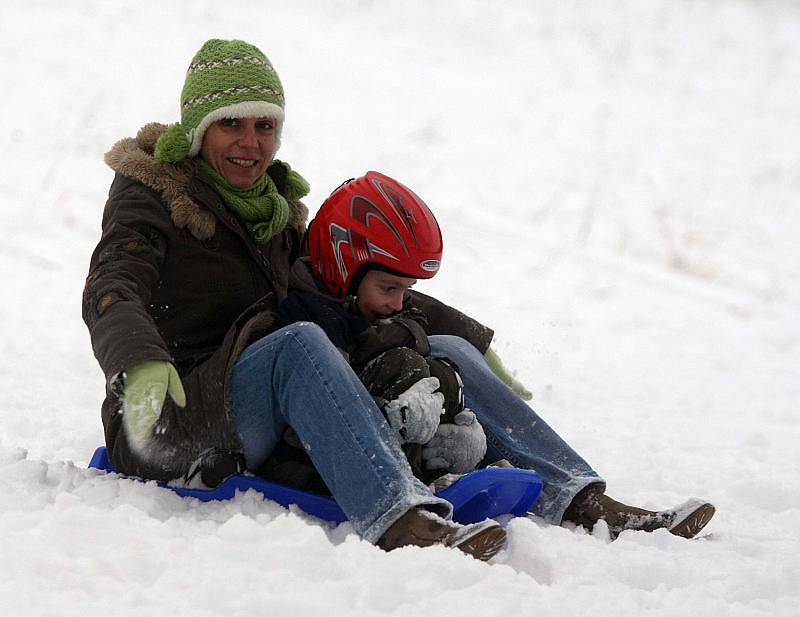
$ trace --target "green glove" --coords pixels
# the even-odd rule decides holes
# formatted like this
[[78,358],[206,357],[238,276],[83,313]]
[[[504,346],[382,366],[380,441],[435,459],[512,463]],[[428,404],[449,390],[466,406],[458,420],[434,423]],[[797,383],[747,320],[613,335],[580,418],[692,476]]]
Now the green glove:
[[176,405],[183,408],[186,404],[186,398],[182,383],[175,367],[167,361],[154,360],[141,362],[126,370],[124,374],[123,419],[126,435],[134,447],[145,446],[152,436],[153,428],[160,416],[167,394],[171,396]]
[[532,393],[521,383],[513,376],[503,364],[496,352],[489,347],[484,355],[488,365],[495,374],[499,378],[512,389],[512,391],[525,401],[530,401],[532,398]]

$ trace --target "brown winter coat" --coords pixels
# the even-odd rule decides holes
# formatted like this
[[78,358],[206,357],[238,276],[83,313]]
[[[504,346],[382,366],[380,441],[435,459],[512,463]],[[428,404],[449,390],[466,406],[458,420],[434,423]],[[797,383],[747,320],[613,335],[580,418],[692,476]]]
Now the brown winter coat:
[[[291,203],[291,216],[284,231],[259,248],[247,230],[225,206],[207,178],[198,172],[192,162],[179,167],[159,164],[152,157],[153,144],[165,127],[156,124],[144,127],[135,138],[119,141],[106,156],[106,161],[116,173],[103,216],[102,237],[93,254],[83,297],[83,317],[90,331],[93,349],[110,385],[102,409],[106,441],[113,465],[119,472],[162,480],[180,477],[208,447],[238,452],[240,448],[232,428],[226,383],[234,359],[245,345],[271,330],[273,311],[286,291],[291,262],[298,256],[308,210],[299,202]],[[187,396],[187,407],[176,409],[169,397],[146,451],[133,452],[124,436],[117,376],[126,368],[145,360],[171,360],[179,370]],[[285,167],[273,164],[269,170],[280,192],[285,188]]]

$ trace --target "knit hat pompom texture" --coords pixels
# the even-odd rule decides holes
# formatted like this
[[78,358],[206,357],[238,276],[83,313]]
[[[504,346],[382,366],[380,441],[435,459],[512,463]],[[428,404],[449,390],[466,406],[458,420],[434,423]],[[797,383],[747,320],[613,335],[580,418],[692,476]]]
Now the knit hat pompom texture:
[[240,40],[211,39],[204,44],[191,61],[181,95],[181,122],[172,125],[159,139],[155,146],[154,156],[159,162],[173,163],[196,156],[200,151],[205,130],[215,121],[227,118],[261,117],[272,118],[277,121],[277,136],[279,145],[285,105],[283,88],[276,72],[268,59],[257,47]]

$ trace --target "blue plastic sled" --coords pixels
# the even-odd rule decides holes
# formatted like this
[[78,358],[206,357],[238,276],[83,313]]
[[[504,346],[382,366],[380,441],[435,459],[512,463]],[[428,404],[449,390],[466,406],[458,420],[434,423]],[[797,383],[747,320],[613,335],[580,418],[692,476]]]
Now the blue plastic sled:
[[[466,524],[507,514],[518,516],[527,512],[538,497],[542,487],[542,481],[535,471],[510,468],[485,468],[467,474],[450,486],[436,494],[451,502],[454,508],[453,520]],[[294,504],[307,513],[328,521],[340,523],[348,519],[334,499],[268,481],[254,476],[234,475],[227,478],[214,489],[200,489],[169,486],[163,483],[158,484],[185,497],[193,497],[202,501],[223,500],[233,498],[238,491],[254,490],[285,507]],[[90,462],[88,467],[110,472],[114,471],[105,447],[98,447]]]

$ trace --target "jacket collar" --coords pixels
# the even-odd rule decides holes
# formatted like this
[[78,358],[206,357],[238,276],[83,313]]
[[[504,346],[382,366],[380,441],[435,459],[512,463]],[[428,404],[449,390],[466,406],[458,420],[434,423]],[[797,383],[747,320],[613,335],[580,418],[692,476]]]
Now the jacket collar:
[[[119,141],[105,154],[104,159],[111,169],[120,174],[138,181],[160,194],[168,206],[173,223],[180,229],[186,228],[197,240],[205,240],[213,236],[216,230],[217,219],[214,213],[200,201],[192,196],[199,194],[194,190],[190,191],[189,186],[191,181],[193,187],[198,186],[197,179],[203,177],[198,174],[194,161],[190,159],[176,164],[168,164],[157,162],[153,156],[154,145],[161,134],[167,130],[167,126],[159,123],[150,123],[141,128],[135,138],[126,138]],[[301,232],[305,229],[308,213],[306,206],[300,202],[289,201],[290,209],[290,217],[287,225]]]

